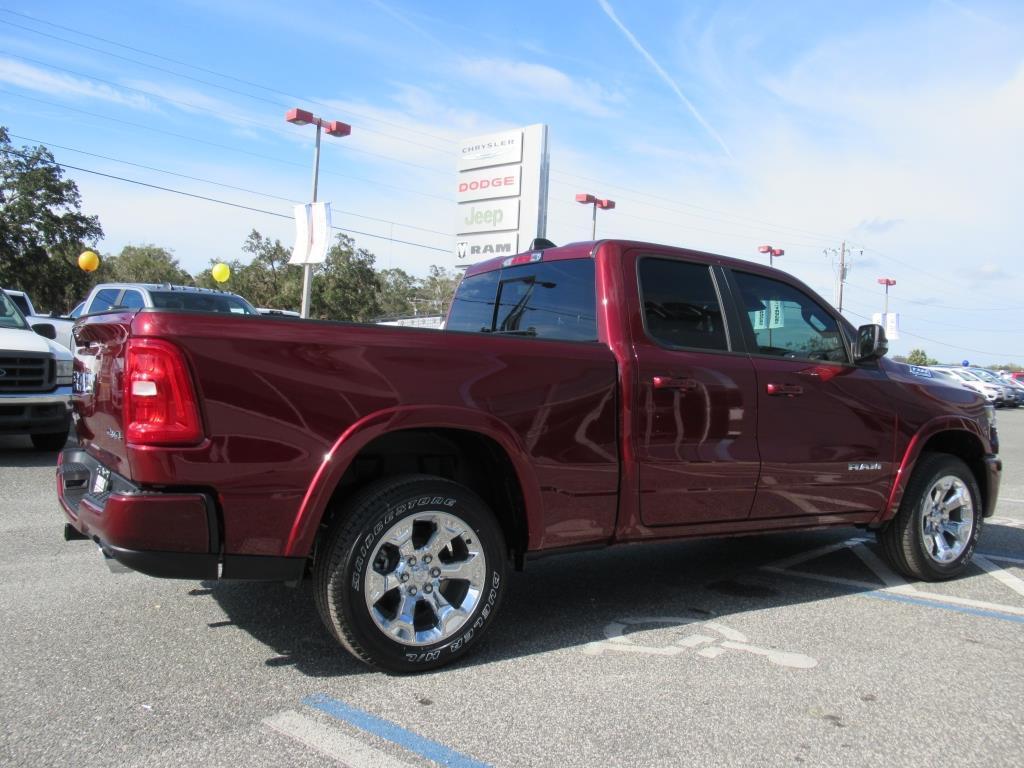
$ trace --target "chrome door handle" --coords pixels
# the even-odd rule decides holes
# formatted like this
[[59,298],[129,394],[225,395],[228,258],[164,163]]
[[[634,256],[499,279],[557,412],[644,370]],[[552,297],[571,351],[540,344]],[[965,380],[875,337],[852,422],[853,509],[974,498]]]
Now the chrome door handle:
[[654,376],[652,382],[655,389],[678,389],[686,391],[691,391],[697,389],[698,385],[697,381],[691,378],[681,378],[665,376]]
[[766,393],[771,396],[780,396],[795,397],[803,394],[803,387],[799,385],[787,384],[768,383],[766,386]]

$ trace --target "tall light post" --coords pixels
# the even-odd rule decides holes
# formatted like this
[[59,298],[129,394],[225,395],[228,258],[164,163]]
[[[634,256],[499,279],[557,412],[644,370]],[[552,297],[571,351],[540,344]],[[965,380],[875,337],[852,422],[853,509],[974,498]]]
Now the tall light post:
[[[339,121],[329,121],[314,115],[308,111],[296,108],[289,110],[286,114],[286,121],[295,125],[302,125],[315,124],[316,130],[312,192],[312,202],[317,202],[321,131],[323,128],[329,136],[342,137],[350,135],[352,126]],[[308,262],[304,264],[302,301],[300,314],[302,318],[308,318],[311,304],[312,270],[312,265]]]
[[876,279],[878,283],[885,286],[885,294],[884,315],[883,317],[888,315],[888,298],[890,285],[893,286],[897,283],[895,279],[883,277]]
[[605,210],[610,210],[615,208],[615,201],[608,199],[599,199],[593,195],[585,193],[578,193],[575,198],[577,203],[593,205],[592,222],[592,240],[596,240],[596,212],[598,208]]
[[779,257],[785,254],[784,249],[776,248],[770,245],[762,245],[757,249],[761,254],[769,254],[770,266],[773,266],[773,261],[774,257]]

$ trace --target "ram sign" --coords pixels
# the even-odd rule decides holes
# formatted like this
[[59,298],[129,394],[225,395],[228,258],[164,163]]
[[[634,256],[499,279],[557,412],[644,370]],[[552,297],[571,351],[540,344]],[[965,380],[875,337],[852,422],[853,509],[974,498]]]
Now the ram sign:
[[538,124],[515,130],[465,140],[460,144],[455,194],[458,205],[455,254],[460,260],[477,261],[499,255],[512,255],[527,247],[536,237],[545,237],[548,178],[547,126]]

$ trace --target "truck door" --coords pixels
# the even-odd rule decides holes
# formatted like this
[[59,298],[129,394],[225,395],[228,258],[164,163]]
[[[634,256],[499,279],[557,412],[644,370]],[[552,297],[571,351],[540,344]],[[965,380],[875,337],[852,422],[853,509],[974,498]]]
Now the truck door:
[[760,466],[756,442],[756,394],[754,369],[737,332],[727,324],[713,267],[668,254],[638,254],[625,259],[627,287],[635,275],[639,309],[630,320],[638,380],[632,419],[639,483],[641,520],[647,527],[735,521],[749,516]]
[[741,317],[757,376],[758,444],[762,465],[751,518],[774,518],[878,511],[885,504],[893,470],[895,410],[887,395],[888,379],[879,367],[854,366],[837,318],[825,306],[800,288],[783,281],[752,273],[733,271],[736,292],[742,304]]

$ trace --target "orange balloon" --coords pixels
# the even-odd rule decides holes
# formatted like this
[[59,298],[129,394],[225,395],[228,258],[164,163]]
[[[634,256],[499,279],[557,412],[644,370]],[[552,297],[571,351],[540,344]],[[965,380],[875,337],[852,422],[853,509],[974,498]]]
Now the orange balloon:
[[83,271],[92,272],[98,268],[100,260],[97,254],[90,250],[85,250],[78,258],[78,265]]

